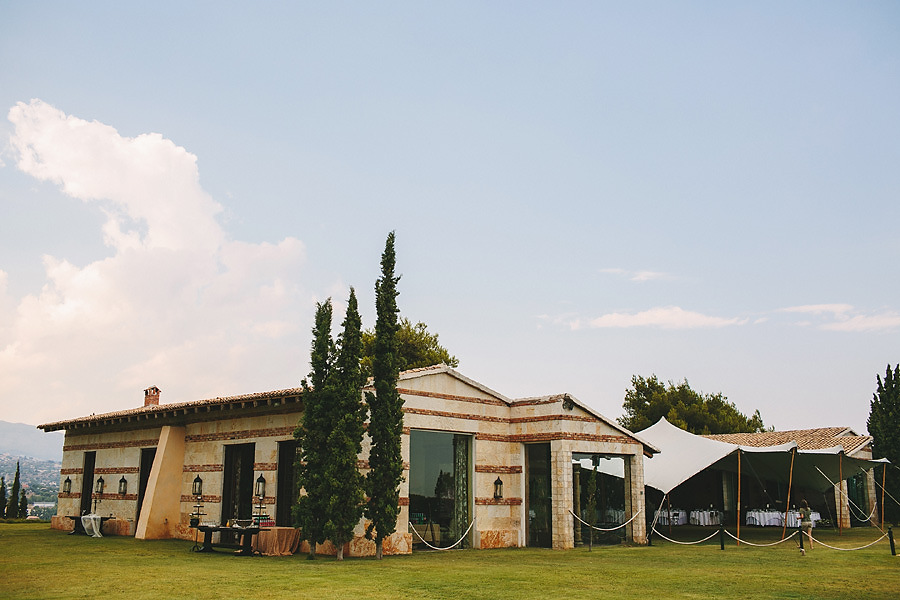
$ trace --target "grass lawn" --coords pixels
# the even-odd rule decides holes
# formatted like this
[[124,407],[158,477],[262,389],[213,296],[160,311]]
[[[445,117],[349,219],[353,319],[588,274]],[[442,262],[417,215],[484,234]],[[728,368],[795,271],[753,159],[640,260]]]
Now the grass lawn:
[[[681,546],[659,540],[652,547],[606,546],[560,551],[538,549],[480,550],[417,553],[383,559],[346,559],[342,564],[327,556],[310,562],[303,557],[237,557],[227,553],[199,554],[189,551],[193,543],[182,541],[142,541],[124,537],[87,538],[52,530],[45,524],[0,523],[0,598],[208,598],[320,599],[403,598],[604,598],[654,600],[661,598],[855,598],[900,598],[900,557],[891,556],[887,539],[868,549],[844,553],[817,546],[801,558],[793,540],[772,548],[737,547],[730,539],[723,552],[715,539],[699,546]],[[854,547],[870,542],[881,534],[876,530],[862,528],[843,533],[820,530],[815,535],[833,546]],[[779,540],[780,530],[741,529],[743,538],[761,542]],[[677,537],[684,540],[704,538],[711,530],[683,527],[674,529]]]

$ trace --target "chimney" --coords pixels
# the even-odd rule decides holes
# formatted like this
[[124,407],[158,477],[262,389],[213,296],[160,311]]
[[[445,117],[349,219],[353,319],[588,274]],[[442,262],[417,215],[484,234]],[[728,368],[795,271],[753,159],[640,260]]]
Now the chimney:
[[159,401],[160,391],[156,386],[152,386],[144,390],[145,395],[144,400],[144,406],[154,406],[159,405]]

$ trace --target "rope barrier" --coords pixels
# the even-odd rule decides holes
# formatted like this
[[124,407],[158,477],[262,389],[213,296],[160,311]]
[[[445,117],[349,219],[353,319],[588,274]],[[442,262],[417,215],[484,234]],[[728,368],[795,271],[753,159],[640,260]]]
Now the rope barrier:
[[579,517],[570,509],[569,511],[575,519],[597,531],[610,532],[624,527],[630,523],[643,511],[643,507],[638,511],[627,521],[615,527],[611,528],[602,528],[596,527],[586,522]]
[[869,547],[889,536],[886,532],[884,535],[872,542],[866,545],[855,548],[843,548],[831,546],[822,542],[816,538],[812,538],[813,541],[823,546],[834,550],[845,551],[852,551],[864,549]]
[[701,540],[690,542],[684,542],[672,539],[669,538],[662,534],[653,526],[653,531],[659,536],[664,539],[670,542],[682,545],[692,545],[701,543],[707,541],[720,533],[717,531],[713,532],[712,534],[705,538]]
[[476,519],[474,517],[466,531],[460,539],[452,545],[447,547],[437,547],[432,545],[425,541],[412,525],[410,522],[409,526],[413,533],[418,537],[421,542],[430,548],[434,550],[451,550],[463,541],[468,535],[475,523]]
[[785,542],[790,539],[794,536],[798,534],[798,531],[795,531],[790,535],[781,540],[772,543],[764,544],[758,544],[754,543],[738,538],[732,534],[731,534],[727,529],[723,531],[730,537],[735,540],[747,545],[757,547],[768,547],[777,545]]
[[[832,484],[839,492],[842,497],[846,498],[848,505],[848,509],[852,506],[858,510],[860,514],[865,514],[863,509],[856,505],[843,490],[843,485],[839,485],[835,483],[816,465],[816,470]],[[869,518],[870,519],[875,513],[875,509],[874,507],[872,513]]]

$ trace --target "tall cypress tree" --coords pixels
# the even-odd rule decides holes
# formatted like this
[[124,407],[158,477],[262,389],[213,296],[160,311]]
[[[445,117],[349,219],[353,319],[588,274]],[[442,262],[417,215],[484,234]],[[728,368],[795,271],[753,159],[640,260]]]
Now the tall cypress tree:
[[7,500],[7,490],[5,482],[5,477],[0,477],[0,517],[5,517],[6,512]]
[[402,457],[401,452],[402,414],[403,401],[397,390],[398,368],[398,346],[396,337],[398,329],[397,286],[399,278],[394,276],[395,264],[394,231],[388,235],[381,261],[381,276],[376,283],[376,305],[375,348],[373,360],[373,372],[375,393],[366,392],[366,401],[369,407],[370,417],[368,432],[371,440],[369,459],[369,471],[366,478],[366,490],[370,498],[365,511],[370,522],[366,532],[367,538],[376,540],[376,559],[382,559],[382,541],[394,532],[399,511],[399,485],[402,480]]
[[[870,405],[870,414],[867,421],[868,432],[873,438],[873,458],[888,458],[894,466],[900,463],[900,363],[893,370],[888,363],[884,378],[876,375],[877,386]],[[884,478],[886,491],[894,498],[900,498],[900,482],[895,469],[889,472],[889,476]],[[885,518],[894,523],[900,522],[900,508],[895,502],[885,501]]]
[[294,434],[299,446],[297,469],[298,483],[305,492],[298,500],[294,507],[295,524],[301,528],[303,536],[310,544],[309,560],[315,558],[316,544],[325,542],[325,501],[327,497],[325,467],[329,450],[327,445],[330,428],[328,422],[332,391],[329,384],[335,347],[331,337],[332,306],[330,298],[317,304],[310,361],[312,369],[308,379],[302,381],[304,404],[304,410],[300,424]]
[[26,491],[23,486],[20,492],[19,511],[19,518],[27,518],[28,514]]
[[337,560],[343,560],[343,545],[353,539],[353,531],[363,513],[364,499],[363,478],[359,471],[357,464],[364,432],[365,408],[361,400],[361,388],[366,380],[360,366],[361,345],[361,322],[355,290],[351,287],[343,329],[338,341],[338,348],[329,385],[332,390],[328,421],[332,426],[327,443],[328,451],[324,467],[325,481],[328,489],[325,501],[325,515],[324,534],[337,547]]
[[20,475],[19,463],[17,460],[17,466],[14,479],[6,509],[6,517],[10,519],[18,518],[19,505]]

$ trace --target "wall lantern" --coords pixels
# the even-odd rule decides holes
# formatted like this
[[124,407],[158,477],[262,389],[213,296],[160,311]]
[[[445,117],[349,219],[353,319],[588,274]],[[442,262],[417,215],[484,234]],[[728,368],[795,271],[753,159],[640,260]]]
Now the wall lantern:
[[500,477],[498,476],[494,483],[494,499],[503,499],[503,483]]
[[70,477],[67,476],[63,483],[63,485],[62,490],[64,494],[70,494],[71,492],[72,481],[71,481]]
[[125,477],[124,478],[124,474],[119,481],[118,489],[118,493],[123,496],[127,494],[127,481]]
[[102,476],[97,479],[95,490],[96,494],[101,495],[103,494],[105,482]]
[[201,478],[198,474],[193,481],[192,486],[192,495],[198,497],[202,496],[202,485],[203,483]]
[[264,498],[265,496],[266,481],[262,474],[260,474],[256,481],[255,495],[260,498]]

